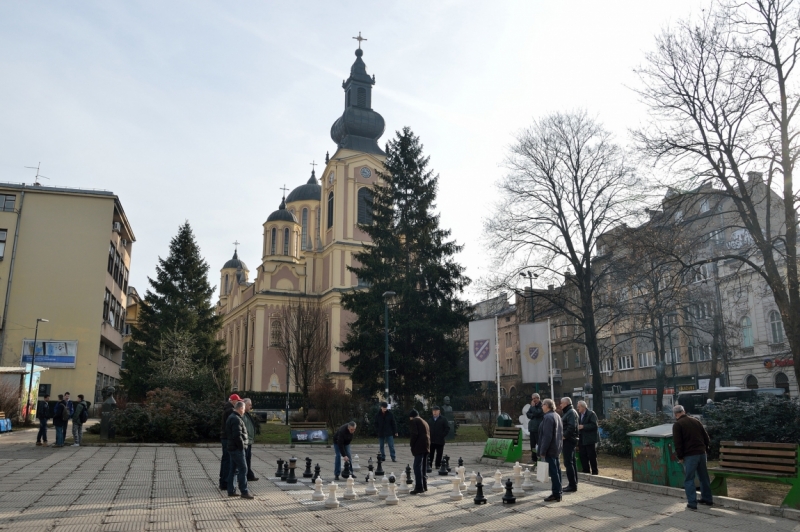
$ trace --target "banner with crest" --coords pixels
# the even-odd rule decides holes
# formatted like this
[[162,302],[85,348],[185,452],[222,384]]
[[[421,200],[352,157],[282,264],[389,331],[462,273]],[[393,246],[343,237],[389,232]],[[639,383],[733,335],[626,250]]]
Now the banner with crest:
[[495,352],[497,339],[496,335],[495,318],[469,322],[469,381],[494,381],[496,378],[496,356]]
[[547,383],[549,378],[550,339],[549,322],[526,323],[521,324],[519,328],[521,367],[522,383]]

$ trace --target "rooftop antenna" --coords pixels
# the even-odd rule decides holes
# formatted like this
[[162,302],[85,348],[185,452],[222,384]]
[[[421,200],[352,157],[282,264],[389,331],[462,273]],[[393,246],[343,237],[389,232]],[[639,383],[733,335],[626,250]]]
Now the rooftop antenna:
[[25,168],[33,169],[37,170],[35,178],[34,186],[41,186],[41,183],[39,183],[39,178],[48,179],[48,180],[51,178],[42,175],[39,173],[40,169],[40,162],[39,162],[36,167],[29,167],[25,166]]

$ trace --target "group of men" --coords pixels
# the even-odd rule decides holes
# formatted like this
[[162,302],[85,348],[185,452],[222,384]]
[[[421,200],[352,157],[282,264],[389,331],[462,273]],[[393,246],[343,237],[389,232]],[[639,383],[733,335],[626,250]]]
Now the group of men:
[[[432,417],[427,423],[429,428],[430,440],[427,468],[440,467],[446,438],[450,430],[449,422],[441,414],[441,408],[435,405],[431,407]],[[394,445],[394,437],[398,437],[397,425],[392,412],[388,407],[388,403],[383,401],[375,418],[374,425],[379,441],[381,459],[386,461],[385,444],[388,444],[391,461],[396,462],[396,455]]]
[[252,407],[252,401],[248,398],[241,399],[237,394],[232,394],[223,407],[221,430],[221,439],[222,451],[219,478],[219,489],[227,491],[229,497],[237,497],[236,488],[238,482],[239,497],[246,499],[255,499],[248,489],[248,481],[252,482],[258,480],[251,468],[252,447],[256,432],[256,421],[251,413]]
[[72,421],[73,446],[80,446],[82,442],[83,424],[88,420],[88,405],[85,401],[83,395],[79,393],[77,402],[71,401],[69,391],[58,395],[58,400],[51,413],[50,404],[50,394],[45,395],[38,401],[36,415],[39,422],[39,429],[36,442],[37,446],[48,446],[47,429],[48,420],[52,419],[56,434],[55,447],[64,447],[69,422]]

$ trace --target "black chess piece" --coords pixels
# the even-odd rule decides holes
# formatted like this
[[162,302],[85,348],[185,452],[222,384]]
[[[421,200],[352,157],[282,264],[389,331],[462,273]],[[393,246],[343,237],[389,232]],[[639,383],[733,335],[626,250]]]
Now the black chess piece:
[[288,461],[285,461],[283,471],[280,476],[281,480],[285,482],[287,480],[289,472],[289,465]]
[[451,469],[449,465],[449,461],[450,457],[447,455],[446,454],[443,458],[443,461],[446,465],[446,469],[448,473],[452,470]]
[[317,463],[314,469],[314,475],[312,479],[312,482],[315,482],[316,480],[320,475],[320,473],[321,469],[319,464]]
[[459,457],[458,462],[458,467],[462,467],[464,464],[463,458]]
[[439,476],[446,476],[448,475],[448,471],[446,465],[446,461],[443,459],[439,468],[438,473]]
[[365,478],[365,482],[368,482],[370,477],[370,473],[372,473],[374,469],[373,462],[372,464],[372,460],[370,457],[368,464],[368,472],[366,477]]
[[506,491],[502,499],[502,504],[513,504],[516,502],[516,498],[513,494],[513,483],[509,477],[506,482],[505,487]]
[[289,471],[286,482],[291,484],[297,483],[297,478],[295,473],[297,458],[293,457],[289,459]]
[[396,477],[392,474],[388,477],[389,483],[394,484],[396,481]]
[[475,505],[486,504],[487,500],[483,493],[483,488],[482,477],[480,473],[478,473],[476,479],[476,485],[477,491],[474,500]]
[[309,456],[305,459],[306,463],[306,468],[303,474],[304,479],[305,478],[312,478],[313,474],[311,468],[312,464],[312,460]]
[[382,467],[382,460],[379,454],[377,457],[377,462],[378,464],[375,473],[376,478],[381,477],[385,475],[385,473]]
[[349,460],[345,461],[341,475],[341,477],[345,480],[351,476],[352,476],[351,469],[351,465]]
[[282,459],[278,459],[277,462],[278,467],[276,473],[275,472],[275,477],[281,477],[283,473],[283,466],[284,462]]
[[405,471],[407,479],[406,482],[409,485],[413,484],[412,474],[412,470],[409,464],[407,464]]

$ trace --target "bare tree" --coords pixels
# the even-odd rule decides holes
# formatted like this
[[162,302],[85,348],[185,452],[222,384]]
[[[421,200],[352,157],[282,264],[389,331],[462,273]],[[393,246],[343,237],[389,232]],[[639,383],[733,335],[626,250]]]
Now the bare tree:
[[306,400],[315,386],[325,375],[329,358],[329,344],[326,331],[327,316],[324,308],[318,302],[305,300],[291,301],[281,309],[280,314],[281,328],[277,346],[288,368],[292,379]]
[[595,293],[606,272],[593,266],[598,236],[619,225],[629,216],[627,206],[634,194],[636,179],[620,147],[614,143],[610,134],[596,121],[582,111],[573,113],[556,113],[541,119],[519,134],[507,160],[510,173],[499,185],[502,197],[494,215],[484,226],[497,263],[496,274],[487,282],[492,288],[512,287],[521,269],[533,269],[539,277],[539,282],[563,284],[563,290],[539,291],[535,294],[577,321],[581,330],[577,341],[585,344],[592,371],[594,407],[600,417],[604,414],[602,379],[599,363],[598,330],[609,322],[598,323],[598,311],[603,311],[603,302],[595,300]]
[[648,126],[636,132],[636,137],[644,153],[678,177],[677,185],[688,191],[705,184],[723,201],[729,234],[736,232],[739,245],[708,260],[718,261],[732,259],[758,273],[770,288],[781,316],[794,360],[795,375],[800,382],[800,287],[797,258],[797,196],[793,182],[793,172],[797,154],[797,137],[794,122],[800,99],[795,89],[793,75],[800,51],[800,11],[794,0],[732,0],[716,4],[697,21],[683,21],[657,38],[655,50],[647,55],[645,65],[637,71],[644,85],[638,92],[649,108],[652,119]]

